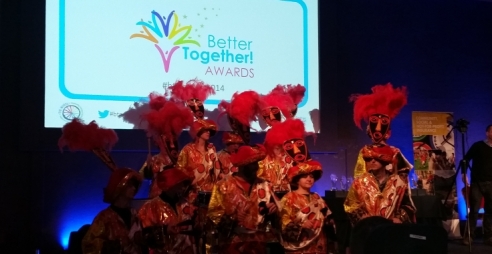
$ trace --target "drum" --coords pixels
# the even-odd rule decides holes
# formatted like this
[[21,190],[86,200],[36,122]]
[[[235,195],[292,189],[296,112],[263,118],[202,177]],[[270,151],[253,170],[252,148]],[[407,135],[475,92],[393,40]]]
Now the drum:
[[198,205],[201,206],[208,207],[209,202],[210,202],[212,192],[208,192],[200,191],[198,194]]

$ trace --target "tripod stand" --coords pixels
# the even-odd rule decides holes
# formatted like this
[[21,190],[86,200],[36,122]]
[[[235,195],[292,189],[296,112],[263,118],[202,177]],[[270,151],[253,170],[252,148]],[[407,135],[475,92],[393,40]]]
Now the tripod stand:
[[[444,205],[447,204],[448,199],[457,181],[457,179],[460,174],[460,169],[466,180],[466,175],[468,168],[468,163],[464,157],[466,152],[465,149],[465,135],[467,131],[467,126],[469,122],[463,119],[459,119],[456,124],[451,131],[458,129],[461,134],[461,142],[462,154],[463,158],[460,160],[459,165],[453,178],[453,182],[450,187],[447,195],[444,201]],[[465,179],[465,192],[464,196],[465,200],[467,214],[466,229],[467,234],[468,235],[464,236],[468,238],[469,245],[469,253],[471,253],[471,249],[472,243],[470,228],[470,222],[469,197],[469,188],[468,183]]]

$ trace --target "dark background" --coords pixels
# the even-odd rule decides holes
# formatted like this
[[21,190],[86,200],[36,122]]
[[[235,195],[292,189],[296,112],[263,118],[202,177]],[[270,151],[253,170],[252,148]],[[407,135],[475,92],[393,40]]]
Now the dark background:
[[[323,163],[325,174],[315,188],[319,193],[330,187],[329,174],[351,174],[359,148],[370,141],[362,131],[357,129],[352,121],[352,105],[347,101],[351,93],[368,93],[374,84],[391,82],[396,86],[407,86],[409,90],[409,103],[392,123],[393,133],[389,143],[400,148],[408,159],[412,161],[411,111],[454,112],[456,119],[464,118],[470,122],[466,145],[484,138],[484,127],[492,122],[492,3],[487,1],[411,0],[322,0],[319,9],[320,90],[321,132],[315,144],[310,140],[310,148],[315,158]],[[0,253],[34,253],[35,248],[44,253],[55,253],[67,244],[70,232],[91,221],[97,212],[105,206],[102,202],[102,191],[110,172],[92,153],[60,153],[56,145],[61,130],[43,128],[44,116],[44,23],[45,1],[24,0],[10,1],[1,0],[0,5],[0,96],[1,127],[0,136],[1,157],[0,194]],[[144,132],[136,130],[117,131],[120,139],[112,154],[118,164],[138,169],[145,159],[147,143]],[[461,141],[457,135],[457,159],[461,158]],[[188,133],[184,133],[180,141],[182,145],[189,141]],[[255,135],[254,140],[262,142],[262,135]],[[138,195],[146,195],[144,187]],[[221,147],[218,137],[214,141]]]

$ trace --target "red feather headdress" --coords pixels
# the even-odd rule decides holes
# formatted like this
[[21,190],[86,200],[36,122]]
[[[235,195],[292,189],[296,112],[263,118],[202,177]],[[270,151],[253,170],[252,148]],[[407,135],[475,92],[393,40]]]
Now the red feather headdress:
[[204,101],[211,95],[215,95],[215,90],[212,86],[207,84],[200,80],[196,79],[193,79],[185,83],[182,80],[175,82],[174,85],[169,88],[171,91],[171,98],[178,101],[185,102],[190,99],[198,99]]
[[268,130],[266,134],[264,143],[267,150],[271,153],[276,146],[282,146],[285,141],[292,139],[304,139],[305,133],[305,127],[303,122],[299,119],[287,119],[286,121],[279,123],[275,125],[269,130]]
[[260,97],[260,110],[264,109],[268,107],[278,107],[282,113],[282,115],[286,118],[291,118],[291,111],[294,107],[295,105],[292,98],[289,94],[283,92],[279,92],[279,90],[274,89],[267,94]]
[[350,101],[354,103],[354,114],[353,119],[357,127],[361,128],[361,120],[368,122],[369,116],[376,114],[381,114],[388,115],[390,119],[393,119],[407,103],[407,89],[405,86],[398,88],[394,88],[391,83],[384,85],[377,85],[371,88],[372,92],[371,94],[354,94],[350,96]]
[[294,104],[297,105],[301,102],[305,95],[306,88],[303,86],[299,84],[298,85],[294,85],[288,84],[290,85],[277,85],[272,91],[272,92],[277,93],[287,94],[291,97]]
[[229,117],[234,118],[242,124],[249,127],[251,126],[251,122],[257,121],[257,116],[259,113],[259,108],[260,94],[250,90],[239,93],[237,91],[232,97],[231,102],[221,101],[218,106],[220,111],[229,115]]

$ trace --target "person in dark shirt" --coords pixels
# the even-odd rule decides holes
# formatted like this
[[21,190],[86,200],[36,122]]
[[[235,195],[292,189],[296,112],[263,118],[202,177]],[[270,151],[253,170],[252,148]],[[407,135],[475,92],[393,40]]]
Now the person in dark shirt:
[[[464,158],[468,162],[472,162],[471,171],[471,179],[469,199],[470,207],[469,221],[470,225],[470,231],[472,238],[476,227],[477,218],[482,198],[484,199],[484,217],[483,221],[484,235],[484,243],[492,246],[492,124],[486,127],[486,140],[475,142],[469,149]],[[468,185],[468,181],[465,174],[462,174],[462,178],[465,185]],[[465,237],[463,241],[464,244],[469,244],[469,240]]]

